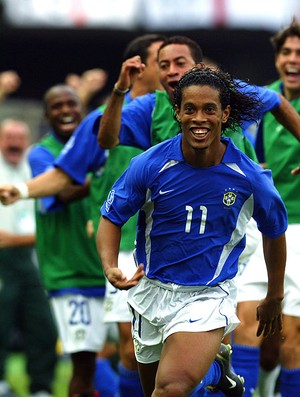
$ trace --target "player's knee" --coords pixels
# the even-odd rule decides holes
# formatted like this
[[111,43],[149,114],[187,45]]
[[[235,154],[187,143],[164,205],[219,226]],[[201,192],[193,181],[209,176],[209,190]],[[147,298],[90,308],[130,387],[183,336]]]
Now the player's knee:
[[154,393],[154,397],[177,397],[186,396],[190,394],[199,383],[200,381],[197,374],[189,371],[185,371],[182,369],[177,375],[169,376],[169,372],[162,377],[158,376],[156,381],[155,390],[158,394]]
[[191,388],[183,382],[175,381],[171,382],[162,384],[157,384],[155,388],[154,395],[156,397],[183,397],[187,395],[191,392]]
[[298,338],[284,338],[282,342],[282,343],[280,351],[280,359],[282,366],[288,369],[291,369],[300,368],[300,342]]

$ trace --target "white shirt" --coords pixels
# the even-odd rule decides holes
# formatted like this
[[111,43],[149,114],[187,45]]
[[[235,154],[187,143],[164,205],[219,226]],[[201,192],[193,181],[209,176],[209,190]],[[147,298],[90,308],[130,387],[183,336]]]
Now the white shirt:
[[[13,204],[8,206],[0,205],[0,228],[8,232],[16,234],[31,234],[35,233],[35,224],[34,201],[33,199],[20,200]],[[12,184],[20,182],[24,182],[31,179],[31,171],[26,156],[18,166],[14,166],[6,162],[1,152],[0,153],[0,184]]]

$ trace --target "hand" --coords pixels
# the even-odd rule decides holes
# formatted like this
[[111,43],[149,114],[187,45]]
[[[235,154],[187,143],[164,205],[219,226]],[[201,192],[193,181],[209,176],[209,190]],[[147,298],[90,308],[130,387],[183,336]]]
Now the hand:
[[86,231],[89,238],[93,239],[95,236],[93,221],[92,220],[88,220],[86,224]]
[[20,199],[20,191],[13,185],[4,185],[0,186],[0,200],[3,205],[9,205]]
[[4,97],[16,91],[19,87],[21,83],[21,80],[19,76],[16,72],[12,70],[8,70],[0,73],[0,97]]
[[128,280],[119,268],[115,267],[110,269],[106,272],[106,276],[109,281],[114,287],[119,289],[122,290],[127,290],[138,284],[139,280],[144,276],[144,269],[143,271],[144,265],[140,264],[132,278]]
[[257,308],[257,312],[256,316],[259,323],[256,336],[260,336],[261,334],[265,337],[272,335],[277,331],[282,331],[282,308],[281,310],[282,303],[281,299],[272,299],[264,298],[259,304]]
[[291,172],[291,174],[296,175],[300,174],[300,164],[298,167],[294,168]]
[[142,63],[141,60],[140,56],[135,56],[133,57],[128,59],[123,62],[120,74],[118,80],[116,84],[119,89],[124,90],[131,87],[134,82],[139,74],[144,71],[146,65]]
[[82,101],[84,106],[87,106],[92,97],[105,86],[108,78],[108,73],[102,69],[96,68],[89,70],[85,71],[81,76],[73,73],[67,75],[65,79],[66,84],[74,88],[78,93]]
[[94,69],[88,70],[83,73],[81,77],[81,89],[90,94],[94,94],[102,89],[105,85],[107,81],[108,75],[108,74],[105,70],[101,69],[97,68],[99,69]]

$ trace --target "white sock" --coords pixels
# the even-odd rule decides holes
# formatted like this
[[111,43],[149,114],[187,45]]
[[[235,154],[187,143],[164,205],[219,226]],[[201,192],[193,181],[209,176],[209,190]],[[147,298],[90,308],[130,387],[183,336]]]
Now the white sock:
[[259,396],[262,397],[274,397],[274,393],[276,382],[280,372],[280,365],[277,365],[274,369],[270,371],[266,371],[261,368],[260,369],[259,382],[258,386]]

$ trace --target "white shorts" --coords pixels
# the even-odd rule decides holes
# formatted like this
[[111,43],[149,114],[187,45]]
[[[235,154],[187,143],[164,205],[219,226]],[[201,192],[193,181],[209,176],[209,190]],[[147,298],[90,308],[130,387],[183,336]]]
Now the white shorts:
[[246,233],[246,245],[244,250],[240,256],[239,259],[239,273],[241,273],[250,260],[250,259],[255,252],[259,243],[261,239],[261,232],[258,230],[256,221],[252,218],[251,218],[247,226]]
[[136,358],[138,362],[145,364],[155,362],[159,360],[163,344],[167,337],[176,332],[203,332],[224,327],[225,328],[224,335],[230,332],[237,327],[239,321],[236,315],[236,289],[234,281],[229,280],[216,287],[186,287],[177,285],[172,283],[164,284],[158,281],[149,279],[145,276],[137,285],[129,290],[128,299],[131,309],[133,318],[132,321],[133,338]]
[[78,294],[69,294],[50,298],[50,302],[52,306],[64,352],[67,353],[73,353],[83,351],[90,351],[97,352],[102,349],[107,338],[108,328],[103,322],[103,298],[88,297]]
[[[300,317],[300,274],[299,270],[300,256],[300,246],[299,242],[300,230],[300,224],[293,224],[288,226],[286,233],[287,251],[287,258],[285,275],[284,288],[283,313],[292,316]],[[267,292],[267,272],[263,254],[262,240],[261,238],[257,249],[241,275],[236,280],[238,288],[238,293],[237,298],[238,302],[249,301],[259,301],[265,297]]]
[[[128,295],[128,291],[116,289],[107,279],[106,282],[106,290],[104,302],[104,323],[115,322],[131,322],[131,316],[128,305],[127,301]],[[132,251],[120,251],[118,259],[118,266],[122,271],[129,280],[133,276],[137,269]]]

